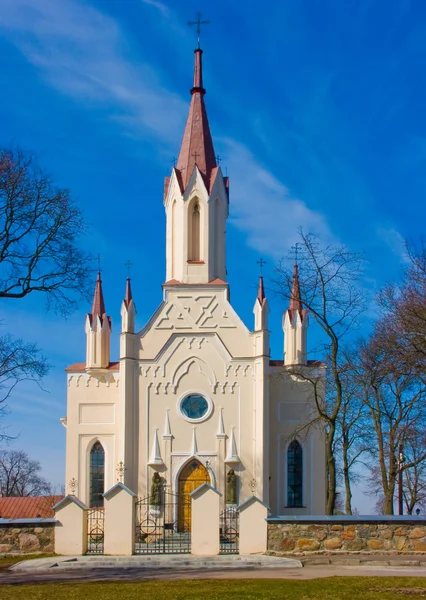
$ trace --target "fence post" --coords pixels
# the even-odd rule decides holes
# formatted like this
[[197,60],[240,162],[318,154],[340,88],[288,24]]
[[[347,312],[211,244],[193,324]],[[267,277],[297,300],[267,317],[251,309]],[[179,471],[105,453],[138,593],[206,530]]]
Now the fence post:
[[201,556],[210,556],[219,554],[220,547],[219,538],[219,526],[220,498],[222,494],[216,489],[206,483],[204,483],[190,494],[192,503],[191,542],[191,554]]
[[61,555],[82,555],[86,553],[87,549],[87,514],[88,508],[75,496],[71,495],[67,495],[53,507],[57,521],[55,528],[55,553]]
[[105,516],[104,529],[104,554],[128,556],[134,554],[135,536],[135,508],[136,494],[129,489],[122,483],[117,483],[104,494],[104,512]]
[[237,508],[240,510],[239,546],[240,554],[244,554],[261,553],[267,551],[267,519],[269,507],[255,496],[251,496]]

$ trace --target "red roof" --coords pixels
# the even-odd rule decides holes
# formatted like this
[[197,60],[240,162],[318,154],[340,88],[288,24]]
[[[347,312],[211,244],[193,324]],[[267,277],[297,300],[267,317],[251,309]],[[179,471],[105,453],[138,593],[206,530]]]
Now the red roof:
[[0,497],[0,518],[10,519],[39,518],[49,518],[54,517],[54,512],[51,508],[60,501],[64,497],[61,495],[51,495],[53,496],[15,497]]
[[91,314],[92,316],[99,315],[101,316],[105,314],[106,310],[105,309],[105,305],[103,295],[102,285],[102,281],[100,276],[100,272],[99,270],[96,282]]
[[209,185],[210,178],[213,170],[217,165],[204,99],[206,91],[203,87],[202,76],[202,49],[195,49],[194,82],[191,92],[192,97],[177,164],[177,170],[180,171],[184,188],[186,187],[192,174],[195,164],[206,178],[206,184]]
[[[86,363],[82,362],[78,363],[74,363],[65,369],[66,372],[78,372],[85,371],[86,367]],[[107,369],[111,371],[118,371],[119,369],[119,362],[110,362],[108,367]]]

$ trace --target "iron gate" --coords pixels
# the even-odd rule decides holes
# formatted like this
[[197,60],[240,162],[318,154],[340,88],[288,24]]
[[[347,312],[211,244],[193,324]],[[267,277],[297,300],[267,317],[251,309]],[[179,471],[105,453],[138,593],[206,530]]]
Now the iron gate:
[[157,497],[153,503],[154,497],[148,496],[139,500],[136,504],[136,523],[135,554],[165,554],[190,553],[191,549],[191,501],[189,497],[176,495],[163,490],[161,494],[161,500],[159,505]]
[[87,536],[87,554],[103,554],[104,550],[104,512],[103,508],[93,508],[88,511],[87,516],[88,523]]
[[239,512],[236,508],[228,506],[225,510],[220,513],[219,530],[220,528],[220,554],[238,554],[239,550]]

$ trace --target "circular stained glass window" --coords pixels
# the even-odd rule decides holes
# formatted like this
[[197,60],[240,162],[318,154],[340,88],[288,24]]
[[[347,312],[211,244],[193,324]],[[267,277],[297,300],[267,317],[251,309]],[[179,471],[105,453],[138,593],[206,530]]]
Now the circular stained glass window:
[[182,399],[180,407],[181,411],[186,418],[192,420],[199,420],[206,416],[209,412],[210,407],[208,402],[203,396],[196,394],[192,394]]

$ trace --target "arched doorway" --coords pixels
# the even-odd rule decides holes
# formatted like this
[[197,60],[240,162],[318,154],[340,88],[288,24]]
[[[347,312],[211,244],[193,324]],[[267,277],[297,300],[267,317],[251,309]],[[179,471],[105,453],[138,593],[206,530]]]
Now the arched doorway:
[[193,459],[188,464],[183,467],[179,476],[178,487],[179,500],[178,511],[178,530],[182,532],[186,531],[190,531],[191,525],[191,509],[192,505],[190,495],[191,491],[192,492],[204,483],[210,484],[210,477],[206,467],[197,460]]

